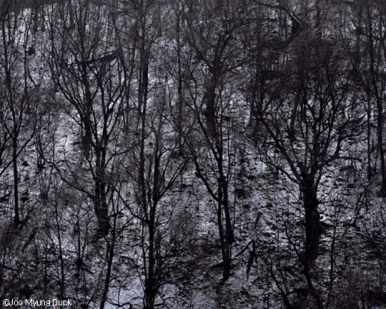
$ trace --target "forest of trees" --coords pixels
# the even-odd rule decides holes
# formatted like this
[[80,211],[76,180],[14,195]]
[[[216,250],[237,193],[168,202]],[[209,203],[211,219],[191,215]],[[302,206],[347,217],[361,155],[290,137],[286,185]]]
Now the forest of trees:
[[386,64],[386,4],[379,0],[59,0],[0,0],[0,301],[7,300],[71,300],[71,308],[177,309],[314,308],[320,309],[386,308]]

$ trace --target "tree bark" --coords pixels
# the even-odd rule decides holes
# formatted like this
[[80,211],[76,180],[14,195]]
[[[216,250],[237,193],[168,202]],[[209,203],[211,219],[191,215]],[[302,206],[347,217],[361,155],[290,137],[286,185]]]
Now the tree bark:
[[301,190],[303,195],[303,205],[305,212],[305,226],[306,236],[305,249],[304,262],[306,274],[308,274],[308,272],[312,266],[318,255],[319,242],[320,234],[320,216],[318,210],[319,202],[317,198],[317,192],[314,178],[315,176],[311,174],[303,176],[303,182],[301,186]]
[[14,203],[14,215],[15,213],[14,222],[14,226],[17,227],[19,226],[21,222],[20,218],[19,207],[19,177],[17,160],[18,156],[17,152],[18,148],[18,137],[17,128],[15,128],[15,130],[12,145],[12,149],[13,171],[13,175]]
[[383,144],[383,125],[384,127],[383,120],[383,103],[381,100],[377,100],[377,138],[378,144],[381,163],[381,174],[382,180],[380,192],[380,196],[382,197],[386,197],[386,175],[385,156],[385,152]]
[[106,190],[105,160],[105,150],[99,146],[96,150],[96,164],[95,188],[94,205],[94,209],[98,222],[99,227],[98,230],[98,234],[101,236],[107,236],[108,232],[109,232],[110,226],[108,214],[108,210]]

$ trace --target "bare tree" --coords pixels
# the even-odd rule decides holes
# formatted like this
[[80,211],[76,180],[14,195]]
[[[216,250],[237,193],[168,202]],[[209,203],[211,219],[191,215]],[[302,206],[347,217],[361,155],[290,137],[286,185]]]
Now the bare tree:
[[[368,127],[368,142],[369,154],[371,151],[371,119],[372,111],[375,110],[376,120],[376,124],[377,150],[379,154],[380,162],[381,181],[380,196],[386,197],[386,172],[384,142],[384,111],[384,90],[386,86],[386,80],[381,69],[386,60],[384,56],[385,48],[385,28],[386,18],[384,5],[373,1],[362,1],[352,5],[351,9],[355,17],[353,21],[356,35],[356,46],[348,46],[351,50],[352,60],[355,65],[354,69],[355,79],[364,92],[367,103],[368,101],[367,111],[369,120]],[[368,159],[369,169],[369,176],[372,177],[371,155]]]
[[[17,4],[10,1],[3,1],[1,5],[1,76],[3,83],[1,94],[2,103],[0,120],[4,134],[1,139],[3,152],[8,144],[11,151],[10,160],[5,158],[3,173],[12,166],[13,184],[14,218],[14,226],[18,227],[23,220],[20,211],[20,188],[19,184],[20,178],[19,172],[20,166],[19,157],[30,143],[36,131],[37,126],[35,114],[38,109],[39,90],[30,78],[29,65],[31,59],[28,54],[28,47],[32,40],[29,29],[32,27],[32,21],[27,18],[21,18],[17,13]],[[23,35],[17,34],[17,27],[22,26],[27,29]]]
[[[184,18],[186,24],[185,35],[193,56],[186,65],[186,70],[189,74],[185,74],[184,83],[188,88],[190,96],[186,101],[194,114],[198,131],[197,142],[190,138],[191,133],[186,137],[195,165],[198,177],[202,180],[210,195],[216,202],[216,213],[224,267],[222,280],[226,281],[230,276],[232,253],[232,244],[234,240],[234,232],[230,199],[230,183],[232,172],[230,154],[234,136],[232,132],[232,115],[237,101],[234,97],[237,85],[234,73],[241,67],[245,59],[241,57],[243,48],[242,36],[246,26],[250,21],[251,8],[249,3],[234,2],[212,3],[204,2],[199,4],[187,1],[185,5]],[[208,175],[206,164],[213,173]]]
[[186,159],[180,158],[175,158],[174,154],[178,153],[176,140],[170,108],[172,96],[169,92],[170,74],[167,69],[161,70],[162,60],[155,56],[158,47],[162,45],[162,15],[167,9],[163,2],[150,0],[152,1],[130,2],[123,4],[119,11],[121,16],[117,17],[116,30],[120,34],[119,41],[123,49],[128,52],[124,54],[126,69],[125,81],[130,85],[125,94],[127,102],[124,107],[126,140],[121,141],[126,157],[121,162],[124,174],[131,185],[131,190],[135,193],[130,198],[125,191],[120,191],[122,200],[130,214],[135,218],[134,223],[136,239],[140,242],[135,244],[141,251],[141,259],[137,266],[141,270],[140,275],[143,282],[143,307],[147,309],[154,308],[159,302],[160,290],[170,277],[170,271],[174,266],[181,253],[179,247],[182,242],[178,236],[181,231],[174,231],[170,230],[175,213],[180,205],[169,205],[164,201],[187,163]]
[[[314,286],[312,278],[312,269],[318,256],[319,240],[322,232],[320,220],[318,191],[320,187],[320,180],[326,169],[331,163],[345,156],[345,140],[352,136],[360,135],[363,122],[354,95],[350,101],[351,79],[343,58],[342,52],[334,43],[323,36],[323,24],[317,24],[316,28],[306,30],[295,40],[296,44],[288,51],[289,55],[287,59],[283,58],[274,65],[280,74],[270,74],[271,68],[260,64],[256,64],[256,78],[250,92],[250,101],[252,105],[252,119],[254,124],[253,139],[265,163],[272,166],[298,186],[300,191],[305,219],[305,236],[304,251],[301,258],[309,293],[315,298],[318,307],[322,309],[323,303]],[[315,37],[314,32],[322,34]],[[308,16],[309,21],[314,20]],[[302,16],[305,21],[307,16]]]
[[109,11],[107,6],[97,6],[89,1],[77,1],[72,9],[75,24],[73,28],[68,26],[69,14],[65,6],[59,5],[57,13],[63,22],[58,23],[53,13],[51,23],[51,63],[52,75],[57,87],[62,95],[65,110],[80,127],[80,143],[85,162],[88,167],[93,184],[91,189],[84,179],[84,175],[80,175],[69,165],[71,178],[64,176],[67,182],[72,184],[75,188],[86,193],[94,203],[94,211],[98,221],[100,236],[106,236],[110,226],[109,222],[108,201],[112,190],[109,184],[109,166],[114,155],[110,143],[115,139],[116,129],[121,119],[122,98],[126,90],[126,86],[123,79],[125,69],[121,61],[121,52],[116,43],[113,24],[111,20],[104,18]]

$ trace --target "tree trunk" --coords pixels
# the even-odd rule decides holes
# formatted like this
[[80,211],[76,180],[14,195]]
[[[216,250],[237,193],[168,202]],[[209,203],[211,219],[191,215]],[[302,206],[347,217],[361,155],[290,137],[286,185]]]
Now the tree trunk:
[[20,224],[21,223],[19,209],[19,177],[17,161],[17,147],[18,149],[17,141],[17,137],[18,133],[17,132],[17,128],[14,128],[15,132],[14,133],[15,135],[13,139],[13,147],[12,145],[13,151],[12,155],[13,165],[13,178],[14,184],[13,182],[14,196],[14,215],[15,213],[14,221],[14,225],[16,229]]
[[367,148],[368,172],[367,177],[369,181],[370,181],[373,175],[371,155],[371,100],[370,95],[368,95],[367,102],[367,119],[368,117],[367,126]]
[[305,250],[304,263],[306,274],[308,274],[308,272],[312,266],[318,255],[319,239],[321,234],[320,231],[320,216],[318,210],[319,200],[318,202],[316,188],[313,175],[308,175],[304,180],[301,188],[303,195],[303,205],[305,212],[305,221],[306,239]]
[[[106,252],[107,268],[103,291],[100,305],[100,309],[104,309],[107,298],[108,293],[110,284],[112,270],[113,264],[114,252],[115,242],[116,240],[114,235],[112,240],[110,244],[108,242]],[[115,235],[115,225],[114,228],[114,232],[113,232]]]
[[[218,221],[220,237],[222,248],[222,254],[224,266],[223,275],[223,281],[229,280],[230,275],[231,264],[232,256],[232,245],[234,241],[234,233],[232,224],[228,198],[228,183],[225,176],[223,171],[224,167],[223,162],[223,144],[218,141],[217,146],[219,156],[218,159],[218,168],[220,176],[218,183]],[[225,221],[225,232],[222,220],[222,211],[224,211]],[[221,139],[218,136],[217,139]]]
[[144,304],[144,309],[153,309],[156,295],[157,291],[156,273],[155,240],[156,227],[155,224],[155,210],[156,212],[155,206],[150,206],[150,212],[149,221],[147,225],[149,234],[148,261],[148,265],[147,273],[145,279]]
[[303,195],[303,204],[305,211],[305,221],[306,239],[304,257],[304,274],[306,279],[309,292],[316,301],[318,309],[322,309],[323,305],[318,293],[314,288],[310,271],[314,263],[318,256],[319,241],[321,233],[320,218],[318,210],[319,202],[317,198],[317,188],[315,182],[315,174],[313,173],[304,176],[301,188]]
[[219,232],[219,237],[221,246],[221,250],[223,262],[223,279],[222,279],[224,282],[229,279],[230,275],[231,260],[229,244],[227,240],[227,234],[224,230],[222,215],[222,200],[221,202],[222,196],[221,189],[219,189],[219,197],[217,209],[217,216]]
[[206,105],[206,108],[204,112],[204,116],[205,116],[208,135],[213,138],[217,137],[216,136],[216,126],[215,105],[215,94],[216,82],[213,77],[206,90],[205,96],[204,97],[204,101]]
[[93,101],[91,93],[91,88],[89,80],[87,75],[87,71],[86,60],[82,61],[82,81],[85,88],[85,104],[80,115],[84,126],[84,130],[82,138],[82,142],[84,149],[85,156],[88,158],[90,154],[92,143],[92,122],[91,118],[92,112]]
[[385,153],[383,143],[383,105],[381,100],[377,100],[377,111],[378,113],[377,118],[378,116],[377,123],[377,135],[379,151],[381,163],[381,172],[382,180],[380,192],[380,197],[386,197],[386,176],[385,157]]
[[105,168],[104,164],[105,160],[104,154],[105,150],[103,149],[96,149],[97,154],[96,163],[95,191],[94,204],[94,208],[95,212],[98,222],[99,227],[98,230],[98,234],[101,236],[107,236],[108,232],[109,232],[110,226],[108,215],[108,209],[106,191]]

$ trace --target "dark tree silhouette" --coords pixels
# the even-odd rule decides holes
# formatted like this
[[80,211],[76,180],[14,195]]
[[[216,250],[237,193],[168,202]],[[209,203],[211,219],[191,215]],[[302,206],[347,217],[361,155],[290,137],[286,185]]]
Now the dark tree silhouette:
[[[256,76],[251,86],[249,99],[252,105],[252,119],[253,127],[251,138],[266,162],[298,185],[301,196],[305,219],[305,241],[302,261],[309,292],[314,296],[321,309],[322,303],[312,283],[312,276],[310,272],[318,255],[319,242],[322,231],[320,221],[318,192],[322,175],[331,163],[345,156],[345,140],[361,133],[360,127],[364,124],[356,101],[350,102],[349,97],[352,83],[350,74],[341,49],[332,41],[313,35],[313,31],[322,31],[311,28],[303,32],[289,51],[291,55],[289,61],[277,62],[273,68],[279,68],[279,74],[271,74],[273,66],[268,66],[263,62],[256,65],[255,72]],[[275,153],[280,154],[278,158]]]
[[66,5],[58,5],[57,15],[61,16],[62,22],[60,23],[53,19],[51,25],[51,66],[53,78],[59,91],[63,97],[64,107],[70,117],[74,117],[80,128],[80,143],[85,162],[88,166],[93,183],[92,190],[83,175],[78,174],[76,170],[72,169],[71,178],[64,176],[65,180],[77,189],[86,193],[94,203],[94,209],[99,225],[99,232],[100,236],[106,236],[110,228],[109,220],[108,201],[112,191],[109,181],[109,174],[110,164],[114,155],[110,146],[115,137],[117,126],[121,119],[122,99],[126,90],[126,85],[123,79],[125,68],[121,62],[120,51],[112,31],[113,24],[111,20],[107,20],[103,17],[109,12],[107,6],[96,6],[90,1],[78,1],[70,11],[74,18],[74,26],[68,27],[69,13]]

